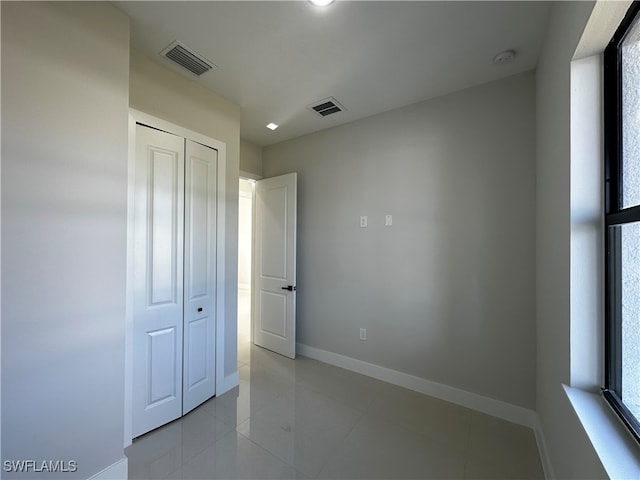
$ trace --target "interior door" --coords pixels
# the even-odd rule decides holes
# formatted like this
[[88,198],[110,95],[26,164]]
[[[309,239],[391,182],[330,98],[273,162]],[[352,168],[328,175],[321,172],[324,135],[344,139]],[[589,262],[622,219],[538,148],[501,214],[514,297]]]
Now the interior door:
[[256,200],[255,262],[255,296],[254,339],[255,344],[291,358],[295,358],[296,326],[296,228],[297,204],[297,173],[292,173],[257,181],[255,190]]
[[183,272],[184,204],[184,142],[182,138],[137,124],[136,131],[135,198],[134,208],[135,224],[134,236],[135,250],[133,280],[133,409],[132,430],[135,437],[181,416],[182,412]]
[[186,139],[185,198],[185,211],[184,334],[183,371],[183,404],[182,413],[185,414],[215,394],[215,366],[216,244],[217,150]]

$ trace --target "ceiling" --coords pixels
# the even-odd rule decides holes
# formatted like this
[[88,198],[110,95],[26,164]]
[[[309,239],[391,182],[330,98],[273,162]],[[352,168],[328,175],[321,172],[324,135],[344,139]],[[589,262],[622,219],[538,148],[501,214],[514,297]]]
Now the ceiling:
[[[292,1],[242,1],[116,2],[116,6],[131,16],[131,46],[241,106],[241,138],[260,146],[265,146],[535,68],[546,30],[551,3],[536,1],[461,2],[453,1],[338,1],[325,8],[316,7],[304,0]],[[198,78],[158,54],[176,39],[218,66]],[[327,117],[318,116],[307,106],[328,97],[335,97],[347,110]],[[499,66],[491,61],[497,52],[514,49],[518,54],[512,63]],[[265,128],[271,121],[281,125],[275,132]]]

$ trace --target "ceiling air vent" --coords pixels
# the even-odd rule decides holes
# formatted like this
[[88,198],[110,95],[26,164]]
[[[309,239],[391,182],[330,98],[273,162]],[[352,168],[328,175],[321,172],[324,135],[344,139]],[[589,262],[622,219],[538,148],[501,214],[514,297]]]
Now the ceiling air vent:
[[163,50],[160,54],[171,60],[196,75],[199,76],[215,67],[215,64],[214,64],[195,52],[190,50],[181,43],[175,40],[173,43]]
[[343,111],[345,108],[338,102],[332,97],[328,98],[320,101],[313,104],[308,107],[319,115],[323,117]]

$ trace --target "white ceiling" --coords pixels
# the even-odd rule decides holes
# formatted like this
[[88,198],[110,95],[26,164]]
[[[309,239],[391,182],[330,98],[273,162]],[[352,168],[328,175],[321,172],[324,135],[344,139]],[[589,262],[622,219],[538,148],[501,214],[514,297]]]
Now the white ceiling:
[[[535,68],[546,30],[550,3],[537,1],[460,2],[454,1],[338,1],[326,8],[315,7],[305,0],[293,1],[242,1],[116,2],[131,18],[131,45],[159,62],[177,70],[242,107],[241,137],[257,145],[264,146]],[[158,54],[176,39],[213,62],[217,67],[198,78]],[[307,109],[309,104],[334,96],[347,110],[324,118]],[[495,54],[506,49],[514,49],[518,55],[512,64],[497,66],[491,62]],[[271,132],[264,126],[270,122],[279,123],[280,129]]]

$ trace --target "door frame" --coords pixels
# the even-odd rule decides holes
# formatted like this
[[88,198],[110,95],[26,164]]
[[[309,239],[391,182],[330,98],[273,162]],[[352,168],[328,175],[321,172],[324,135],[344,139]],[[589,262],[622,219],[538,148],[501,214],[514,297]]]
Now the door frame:
[[250,300],[251,305],[250,326],[250,339],[251,345],[254,345],[254,324],[255,302],[255,274],[254,270],[255,262],[255,206],[256,208],[255,199],[255,182],[264,178],[262,175],[253,174],[253,173],[241,170],[239,173],[239,180],[244,180],[254,182],[254,189],[252,194],[251,223],[252,226],[251,231],[251,268],[250,289],[251,293]]
[[225,322],[220,320],[225,318],[225,288],[226,266],[225,262],[226,206],[226,143],[220,141],[134,109],[129,109],[128,128],[128,178],[127,201],[127,244],[126,277],[125,333],[124,444],[125,448],[132,444],[133,392],[133,292],[134,216],[136,123],[140,123],[193,141],[218,150],[217,183],[216,240],[216,289],[215,324],[216,346],[215,384],[216,394],[220,394],[232,387],[225,382],[224,366],[225,350]]

